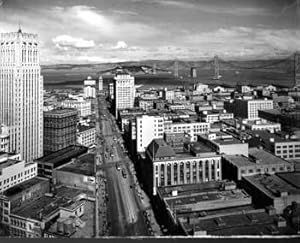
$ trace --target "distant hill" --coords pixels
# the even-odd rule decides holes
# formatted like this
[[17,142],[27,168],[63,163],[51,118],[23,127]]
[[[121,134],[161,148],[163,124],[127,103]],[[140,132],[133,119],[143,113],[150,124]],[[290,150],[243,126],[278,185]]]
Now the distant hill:
[[[214,70],[213,60],[207,61],[186,61],[178,60],[178,65],[179,75],[184,78],[189,77],[191,67],[195,67],[197,71],[197,80],[206,83],[216,83],[220,84],[224,83],[234,85],[237,83],[268,84],[279,84],[285,86],[291,86],[293,81],[294,60],[292,56],[284,59],[276,60],[262,60],[240,61],[227,61],[219,60],[220,74],[222,77],[219,81],[213,80]],[[148,61],[113,63],[91,64],[68,64],[46,65],[42,65],[42,74],[44,77],[45,84],[53,84],[80,81],[84,80],[88,76],[92,76],[96,79],[100,75],[106,76],[113,75],[117,67],[121,66],[130,73],[135,76],[140,78],[152,76],[147,82],[152,82],[155,76],[153,73],[153,66],[155,63],[157,75],[170,75],[170,73],[174,73],[174,60],[146,60]]]

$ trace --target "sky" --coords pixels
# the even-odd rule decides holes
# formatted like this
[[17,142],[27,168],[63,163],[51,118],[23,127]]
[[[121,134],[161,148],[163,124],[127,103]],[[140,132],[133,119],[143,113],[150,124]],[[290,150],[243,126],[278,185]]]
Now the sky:
[[23,32],[39,34],[41,63],[46,64],[74,63],[79,64],[146,60],[155,59],[211,60],[216,55],[229,60],[241,59],[245,60],[254,59],[282,58],[300,50],[300,0],[178,0],[0,0],[0,33],[17,32],[20,23]]

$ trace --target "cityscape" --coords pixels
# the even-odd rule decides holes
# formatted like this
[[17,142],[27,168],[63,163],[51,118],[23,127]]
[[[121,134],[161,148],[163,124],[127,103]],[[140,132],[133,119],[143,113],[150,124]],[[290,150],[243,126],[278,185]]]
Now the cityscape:
[[136,0],[89,0],[85,1],[1,0],[0,5],[0,238],[108,238],[112,237],[131,238],[190,238],[242,237],[299,238],[300,232],[300,0],[279,1],[226,1]]

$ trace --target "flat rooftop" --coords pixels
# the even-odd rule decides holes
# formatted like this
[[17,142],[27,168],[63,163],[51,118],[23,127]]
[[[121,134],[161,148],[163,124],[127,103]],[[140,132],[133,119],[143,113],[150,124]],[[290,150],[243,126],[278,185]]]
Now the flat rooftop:
[[35,185],[41,183],[48,183],[49,181],[48,179],[39,177],[35,177],[21,183],[14,186],[6,190],[3,194],[8,197],[11,197],[29,188],[30,188]]
[[88,130],[95,129],[95,127],[94,126],[90,126],[80,125],[81,126],[77,126],[77,128],[79,132],[83,132]]
[[222,181],[210,181],[205,183],[195,184],[179,185],[169,186],[159,187],[158,190],[161,197],[165,198],[172,197],[172,191],[177,191],[178,197],[181,196],[188,196],[192,194],[196,193],[200,191],[202,192],[206,192],[214,190],[219,190],[220,187],[225,183],[228,185],[235,185],[235,183],[234,182]]
[[275,234],[282,235],[288,235],[295,234],[295,230],[289,227],[277,227],[275,223],[277,216],[273,216],[269,215],[265,212],[261,211],[252,211],[248,212],[224,216],[201,220],[195,224],[182,223],[189,232],[193,229],[196,231],[207,231],[207,235],[224,235],[228,236],[235,235],[271,235]]
[[73,163],[67,165],[57,170],[59,171],[63,171],[79,174],[90,176],[94,176],[94,158],[95,154],[91,153],[87,153],[89,154],[85,154],[79,158]]
[[289,172],[287,173],[278,173],[277,176],[286,181],[290,184],[294,186],[299,189],[300,189],[300,172]]
[[36,160],[40,163],[40,162],[45,163],[50,163],[55,165],[53,166],[59,165],[62,161],[67,160],[71,160],[71,159],[84,153],[87,151],[87,148],[83,146],[70,146],[66,148],[50,154]]
[[199,192],[195,194],[182,197],[178,197],[170,198],[166,199],[166,202],[170,205],[174,206],[174,207],[182,205],[195,204],[202,203],[200,202],[218,201],[239,200],[245,199],[250,197],[244,190],[238,189],[234,189],[236,190],[217,191],[207,192]]
[[[258,165],[256,166],[267,165],[282,165],[284,164],[288,166],[291,166],[292,164],[268,152],[262,149],[254,148],[250,148],[249,151],[249,157],[247,157],[243,155],[224,155],[223,157],[232,164],[238,167],[244,167]],[[258,163],[255,162],[254,158],[258,160]]]
[[44,196],[34,201],[27,205],[12,209],[12,214],[18,215],[22,217],[35,219],[40,221],[40,212],[43,217],[48,217],[59,210],[59,207],[65,207],[72,208],[76,204],[74,204],[80,194],[86,194],[84,190],[66,187],[59,187],[55,196],[53,197]]
[[202,142],[198,141],[200,142],[195,142],[191,143],[191,147],[195,153],[207,153],[216,152],[213,149]]
[[[278,134],[279,133],[271,133],[267,131],[261,130],[250,130],[246,132],[254,137],[260,137],[261,139],[270,141],[271,138],[275,139],[274,140],[274,142],[299,142],[300,140],[300,139],[296,138],[297,139],[292,139],[288,138],[286,139]],[[280,134],[284,135],[283,133]]]
[[247,182],[252,184],[271,198],[280,197],[280,193],[288,193],[289,195],[294,194],[300,194],[300,190],[296,187],[284,180],[279,177],[280,176],[274,175],[263,174],[261,175],[245,176],[244,178]]
[[0,170],[11,166],[16,164],[22,162],[22,161],[12,159],[8,159],[5,161],[0,163]]

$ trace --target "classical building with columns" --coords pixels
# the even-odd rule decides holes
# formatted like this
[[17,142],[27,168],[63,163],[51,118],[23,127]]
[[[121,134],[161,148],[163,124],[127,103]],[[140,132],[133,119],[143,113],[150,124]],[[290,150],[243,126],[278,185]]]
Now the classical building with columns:
[[146,153],[146,162],[149,165],[144,168],[149,169],[153,173],[146,173],[152,176],[148,181],[150,182],[153,195],[157,195],[157,188],[163,186],[201,183],[209,181],[217,181],[222,179],[221,168],[221,156],[203,144],[198,142],[185,144],[185,152],[181,153],[175,153],[173,149],[162,139],[154,139],[147,148]]

